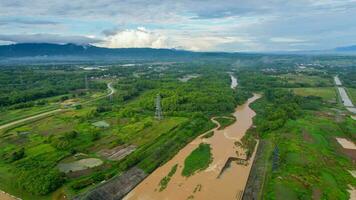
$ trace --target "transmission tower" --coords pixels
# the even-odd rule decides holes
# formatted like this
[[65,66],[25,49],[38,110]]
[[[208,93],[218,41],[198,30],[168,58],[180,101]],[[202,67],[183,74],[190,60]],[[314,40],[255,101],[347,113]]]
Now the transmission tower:
[[161,98],[159,94],[157,94],[155,102],[156,109],[155,113],[155,117],[157,120],[161,120],[163,118],[162,114],[161,103]]

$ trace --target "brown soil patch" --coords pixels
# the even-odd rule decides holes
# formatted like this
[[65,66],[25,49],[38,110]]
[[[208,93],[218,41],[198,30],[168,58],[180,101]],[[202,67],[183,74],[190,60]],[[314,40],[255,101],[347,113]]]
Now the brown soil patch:
[[313,142],[313,139],[311,135],[305,130],[303,130],[303,137],[304,141],[311,143]]
[[356,163],[356,150],[348,149],[341,148],[341,152],[343,153],[353,160],[353,163]]
[[312,199],[315,200],[320,200],[321,199],[322,191],[319,189],[315,189],[313,190]]
[[18,199],[0,190],[0,200],[16,200]]
[[118,161],[122,159],[131,153],[136,149],[136,146],[132,145],[129,146],[121,145],[122,146],[118,146],[112,149],[104,149],[98,152],[99,154],[100,155],[104,157],[109,160],[113,160]]

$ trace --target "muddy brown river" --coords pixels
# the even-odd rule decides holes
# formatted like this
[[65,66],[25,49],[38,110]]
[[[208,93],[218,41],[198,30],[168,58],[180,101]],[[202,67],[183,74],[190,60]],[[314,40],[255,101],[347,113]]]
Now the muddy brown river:
[[[238,106],[233,114],[237,119],[235,123],[227,127],[223,130],[214,129],[214,135],[210,138],[204,140],[201,136],[195,139],[181,150],[172,159],[162,166],[158,168],[124,198],[126,200],[183,200],[187,199],[202,200],[216,200],[220,199],[227,200],[240,199],[245,188],[255,154],[257,145],[251,158],[246,165],[239,165],[233,161],[230,166],[219,176],[222,169],[229,158],[234,157],[244,158],[243,151],[233,144],[241,139],[252,124],[252,119],[256,114],[249,106],[249,104],[261,97],[256,93],[245,104]],[[202,142],[210,144],[213,157],[213,161],[208,168],[189,177],[185,177],[181,175],[185,158]],[[160,192],[159,189],[159,183],[162,178],[166,176],[175,164],[179,166],[176,172],[172,177],[166,189]],[[240,152],[238,157],[236,151]],[[213,120],[214,124],[218,122]]]

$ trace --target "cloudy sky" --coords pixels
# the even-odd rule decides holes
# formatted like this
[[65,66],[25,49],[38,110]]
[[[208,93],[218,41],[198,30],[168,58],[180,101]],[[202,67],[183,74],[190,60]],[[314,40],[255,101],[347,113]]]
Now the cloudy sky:
[[328,49],[356,44],[356,0],[102,0],[98,1],[74,0],[0,0],[0,44],[32,42],[68,43],[89,44],[113,48],[126,47],[177,48],[199,51],[282,51]]

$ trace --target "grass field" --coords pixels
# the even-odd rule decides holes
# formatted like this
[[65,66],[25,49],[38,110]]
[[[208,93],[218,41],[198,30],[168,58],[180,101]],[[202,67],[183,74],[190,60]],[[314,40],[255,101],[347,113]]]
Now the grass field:
[[[2,108],[0,118],[0,125],[4,124],[31,116],[46,112],[63,107],[61,100],[61,97],[68,96],[70,96],[70,94],[66,94],[68,95],[62,95],[46,98],[40,99],[49,103],[45,105],[36,105],[31,107],[18,109],[12,109]],[[92,92],[90,93],[77,98],[71,99],[71,101],[81,103],[97,98],[107,93],[105,92]]]
[[298,73],[296,74],[292,74],[291,73],[287,74],[279,75],[279,77],[283,79],[288,83],[295,84],[299,84],[300,86],[315,87],[333,86],[333,80],[329,78],[325,78],[320,76],[314,76],[303,74]]
[[[263,155],[263,163],[259,162],[255,163],[261,166],[269,166],[265,168],[266,172],[260,174],[267,174],[265,180],[263,193],[264,199],[312,199],[312,195],[320,195],[322,199],[349,199],[349,194],[347,191],[348,185],[356,186],[356,181],[347,170],[354,169],[351,159],[342,153],[340,145],[335,141],[335,137],[344,137],[349,138],[351,133],[356,133],[356,125],[354,121],[347,118],[342,124],[339,124],[332,119],[324,116],[316,115],[312,113],[305,113],[302,118],[288,121],[284,127],[278,130],[268,133],[262,139],[273,144],[274,148],[278,148],[278,154],[274,155],[273,151],[269,150],[269,155]],[[272,163],[276,162],[277,169],[272,170]],[[277,161],[271,161],[274,156],[278,157]]]
[[184,167],[182,173],[183,176],[188,176],[186,177],[193,175],[195,172],[203,170],[207,168],[212,161],[213,157],[212,159],[211,148],[209,144],[207,144],[201,143],[196,149],[192,151],[190,155],[185,159],[184,163]]
[[59,108],[59,105],[48,105],[46,106],[37,106],[21,109],[9,110],[1,111],[0,120],[0,125],[4,124],[17,120],[28,117],[33,115],[38,114],[49,111]]
[[355,106],[356,104],[356,88],[347,88],[347,92],[352,101]]
[[302,96],[315,96],[320,97],[327,101],[336,101],[336,92],[335,88],[331,87],[317,87],[315,88],[292,88],[295,94]]

